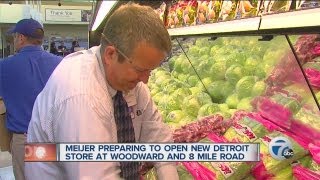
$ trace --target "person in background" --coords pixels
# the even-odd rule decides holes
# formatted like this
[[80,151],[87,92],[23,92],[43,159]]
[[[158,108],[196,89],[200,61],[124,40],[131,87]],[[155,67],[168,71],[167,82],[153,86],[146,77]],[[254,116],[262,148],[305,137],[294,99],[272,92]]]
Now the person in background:
[[66,46],[65,46],[63,41],[61,41],[59,46],[58,47],[58,54],[59,56],[63,56],[64,58],[66,51]]
[[58,50],[65,50],[66,48],[66,46],[65,46],[63,41],[59,43],[61,44],[58,46]]
[[33,106],[36,98],[45,85],[51,74],[62,59],[43,50],[42,45],[44,34],[43,26],[35,20],[31,19],[22,19],[8,32],[13,34],[16,54],[11,57],[6,58],[0,62],[0,95],[3,99],[7,111],[6,120],[6,126],[9,131],[12,132],[11,149],[14,175],[16,180],[21,180],[25,179],[24,172],[24,144],[26,141],[26,135],[31,116]]
[[58,55],[58,50],[57,50],[55,42],[51,42],[50,45],[50,53],[55,54],[53,55]]
[[[36,99],[28,132],[28,143],[35,143],[40,142],[57,143],[62,142],[79,143],[83,142],[90,143],[163,143],[173,142],[172,131],[163,121],[161,115],[152,99],[148,88],[146,84],[152,70],[158,67],[171,51],[171,41],[168,32],[158,16],[151,7],[131,3],[119,7],[110,17],[107,21],[101,39],[101,45],[93,47],[88,50],[75,52],[66,57],[53,73],[46,86]],[[139,162],[124,162],[26,162],[26,176],[28,180],[47,179],[67,179],[71,180],[86,179],[127,179],[134,180],[139,179]],[[154,164],[159,179],[178,180],[178,175],[175,163],[169,162],[156,162]]]
[[80,47],[79,43],[77,42],[79,41],[73,41],[72,44],[72,48],[71,46],[70,53],[71,53],[75,52],[75,48],[78,47]]

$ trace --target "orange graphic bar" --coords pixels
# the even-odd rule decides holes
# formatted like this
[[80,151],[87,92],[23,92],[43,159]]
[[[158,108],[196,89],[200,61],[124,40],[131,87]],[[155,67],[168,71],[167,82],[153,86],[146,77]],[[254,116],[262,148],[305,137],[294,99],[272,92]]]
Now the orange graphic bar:
[[33,143],[35,144],[25,144],[25,162],[34,162],[39,161],[37,162],[44,161],[57,161],[57,144],[37,143]]

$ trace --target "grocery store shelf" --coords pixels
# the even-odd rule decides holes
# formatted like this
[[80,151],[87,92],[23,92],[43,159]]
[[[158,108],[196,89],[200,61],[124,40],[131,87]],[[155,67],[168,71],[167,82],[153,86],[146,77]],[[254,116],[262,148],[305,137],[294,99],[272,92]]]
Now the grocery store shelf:
[[209,34],[220,33],[233,32],[254,31],[258,30],[259,25],[260,21],[260,17],[255,17],[253,18],[249,18],[245,19],[228,21],[209,24],[185,27],[178,28],[168,29],[170,36],[195,35],[200,35]]
[[170,36],[184,36],[197,35],[220,34],[244,34],[248,33],[254,34],[273,33],[277,34],[278,33],[296,33],[305,31],[309,32],[314,31],[318,32],[318,28],[320,25],[320,8],[315,8],[313,9],[309,9],[276,14],[265,15],[261,17],[257,17],[216,23],[184,27],[168,29]]
[[289,12],[277,14],[266,15],[261,18],[261,24],[259,30],[275,29],[290,28],[307,27],[320,26],[320,8],[316,8],[314,9],[303,10],[297,11]]

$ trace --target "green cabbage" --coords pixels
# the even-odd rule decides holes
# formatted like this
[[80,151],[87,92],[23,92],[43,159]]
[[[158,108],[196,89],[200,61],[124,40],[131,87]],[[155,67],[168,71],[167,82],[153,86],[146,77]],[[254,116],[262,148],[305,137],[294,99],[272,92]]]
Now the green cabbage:
[[238,95],[239,98],[241,99],[246,97],[250,97],[253,87],[255,84],[258,78],[255,76],[247,76],[243,77],[237,82],[236,87],[236,91]]
[[223,80],[225,77],[226,67],[226,63],[224,62],[217,62],[213,64],[210,70],[211,73],[212,71],[211,79],[216,80]]
[[226,70],[225,75],[226,80],[233,84],[236,84],[241,77],[243,77],[243,73],[244,74],[242,70],[242,66],[237,64],[233,64],[235,65],[232,65]]
[[232,94],[228,96],[226,100],[226,103],[230,109],[236,109],[239,102],[238,95],[236,94]]
[[237,109],[241,110],[252,111],[253,109],[252,105],[251,104],[252,98],[250,97],[246,98],[244,98],[240,100],[237,106]]
[[198,112],[198,116],[197,116],[198,118],[210,115],[215,113],[216,111],[217,113],[220,109],[219,104],[213,103],[209,103],[207,104],[206,104],[202,106],[201,107]]
[[264,81],[259,81],[255,83],[252,89],[251,95],[252,97],[261,95],[265,92],[266,88],[266,85]]
[[201,105],[197,98],[197,97],[190,95],[192,96],[185,97],[183,101],[183,105],[182,103],[181,106],[182,110],[188,114],[189,115],[193,117],[197,117],[198,111],[200,109]]

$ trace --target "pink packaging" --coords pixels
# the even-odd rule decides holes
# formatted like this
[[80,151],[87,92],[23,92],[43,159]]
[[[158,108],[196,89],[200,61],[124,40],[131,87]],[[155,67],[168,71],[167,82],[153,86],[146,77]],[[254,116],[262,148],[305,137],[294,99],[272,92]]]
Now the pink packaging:
[[279,126],[284,127],[282,128],[290,129],[291,124],[291,120],[292,114],[290,110],[286,108],[281,105],[271,101],[270,99],[263,97],[261,97],[258,103],[258,111],[261,115],[264,118],[270,121],[271,121]]
[[[320,89],[320,71],[317,70],[312,68],[307,68],[304,70],[307,77],[310,83],[313,87],[318,88]],[[319,49],[319,55],[320,53],[320,47]]]
[[182,163],[194,178],[194,180],[213,180],[215,179],[215,175],[212,171],[208,170],[208,169],[197,162],[182,162]]
[[320,178],[320,174],[310,170],[311,169],[304,168],[303,166],[299,165],[295,165],[293,168],[293,173],[294,177],[298,180],[319,180]]
[[308,149],[309,147],[310,154],[311,154],[314,161],[318,164],[320,164],[320,144],[319,142],[315,144],[309,144]]

